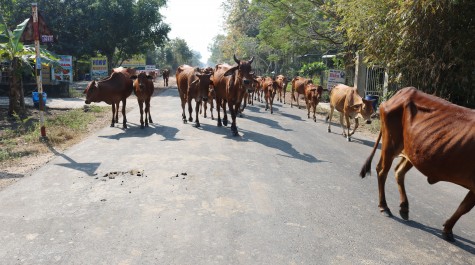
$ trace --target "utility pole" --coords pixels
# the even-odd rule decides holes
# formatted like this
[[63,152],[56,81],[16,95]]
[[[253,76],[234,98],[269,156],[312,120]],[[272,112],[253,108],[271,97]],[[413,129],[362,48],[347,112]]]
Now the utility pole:
[[41,64],[40,47],[39,31],[38,14],[37,3],[32,3],[33,28],[34,30],[34,40],[36,56],[36,76],[37,86],[39,97],[39,106],[40,122],[41,138],[44,139],[46,138],[46,130],[44,122],[44,104],[42,82]]

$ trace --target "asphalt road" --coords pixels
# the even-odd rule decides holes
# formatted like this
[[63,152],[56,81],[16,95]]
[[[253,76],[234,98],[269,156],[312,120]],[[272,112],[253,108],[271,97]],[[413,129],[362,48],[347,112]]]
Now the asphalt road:
[[[379,214],[377,184],[374,167],[379,158],[379,151],[373,163],[373,176],[362,179],[357,175],[374,142],[357,131],[351,143],[340,135],[340,128],[333,126],[333,133],[328,133],[323,119],[307,120],[305,111],[276,104],[273,115],[264,111],[262,103],[249,107],[238,121],[239,137],[232,137],[229,127],[217,127],[215,120],[200,118],[201,128],[182,123],[177,89],[169,89],[152,99],[152,116],[154,123],[148,128],[140,129],[138,107],[128,113],[129,129],[106,127],[65,152],[30,176],[0,191],[0,264],[475,264],[475,211],[463,216],[454,228],[456,243],[449,243],[441,239],[442,224],[455,210],[468,191],[449,183],[428,184],[425,178],[414,169],[408,173],[406,185],[411,207],[410,221],[404,221],[398,216],[387,218]],[[386,186],[388,203],[394,214],[398,213],[399,197],[392,170]],[[129,101],[128,106],[136,105],[135,101]]]

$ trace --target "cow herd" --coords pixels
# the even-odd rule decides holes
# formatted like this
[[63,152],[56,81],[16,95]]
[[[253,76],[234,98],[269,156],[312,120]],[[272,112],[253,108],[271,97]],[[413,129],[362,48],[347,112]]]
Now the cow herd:
[[[470,211],[475,205],[475,166],[472,157],[475,152],[475,110],[459,106],[410,87],[401,89],[390,99],[380,104],[380,113],[381,129],[373,150],[361,169],[360,176],[364,177],[370,172],[372,159],[382,139],[380,160],[376,168],[378,180],[380,211],[387,216],[392,215],[386,203],[385,194],[385,182],[393,160],[398,156],[402,158],[394,170],[400,194],[400,214],[403,219],[409,219],[409,205],[404,184],[405,175],[413,166],[425,175],[430,184],[442,181],[452,182],[468,189],[468,193],[454,214],[444,223],[443,238],[450,241],[454,241],[452,229],[460,217]],[[255,76],[251,66],[254,59],[240,60],[234,56],[235,65],[221,64],[203,69],[186,65],[179,66],[176,70],[176,80],[181,102],[183,123],[192,122],[192,100],[195,100],[195,126],[200,127],[199,116],[200,112],[207,118],[207,104],[211,105],[211,118],[214,119],[213,104],[217,112],[217,126],[227,126],[228,122],[227,110],[231,115],[231,131],[234,136],[238,135],[236,120],[237,115],[241,115],[247,104],[254,104],[254,99],[265,103],[265,109],[273,114],[273,102],[276,95],[279,102],[285,103],[285,93],[289,80],[283,75],[269,77]],[[150,100],[154,90],[152,76],[142,73],[137,74],[133,69],[118,67],[106,79],[90,82],[85,90],[86,104],[103,101],[112,106],[112,126],[118,122],[119,104],[122,100],[123,128],[127,128],[125,111],[126,99],[134,90],[140,109],[140,116],[141,129],[153,122],[150,113]],[[374,111],[373,102],[362,98],[358,94],[356,88],[340,84],[333,87],[330,92],[330,112],[326,119],[328,123],[328,132],[331,132],[331,120],[334,109],[340,112],[340,123],[343,130],[342,134],[350,141],[358,125],[358,118],[363,118],[369,124]],[[316,121],[316,107],[321,99],[323,91],[321,86],[313,84],[312,80],[301,77],[296,77],[291,80],[291,108],[295,100],[300,109],[299,98],[303,94],[306,103],[308,119],[312,109],[313,113],[312,119]],[[168,86],[169,69],[163,73],[164,85]],[[350,118],[355,120],[355,128],[350,133]],[[185,108],[188,103],[188,119]],[[221,119],[221,108],[223,115]]]

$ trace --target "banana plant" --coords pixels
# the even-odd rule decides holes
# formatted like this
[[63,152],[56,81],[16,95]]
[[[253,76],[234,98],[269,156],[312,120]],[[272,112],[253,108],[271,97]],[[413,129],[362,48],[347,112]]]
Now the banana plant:
[[[22,73],[27,73],[34,74],[34,69],[31,65],[36,63],[35,50],[34,45],[24,45],[20,40],[21,37],[28,23],[29,19],[26,19],[16,27],[13,31],[9,30],[7,23],[0,12],[0,60],[9,62],[7,70],[9,77],[10,92],[9,101],[9,109],[8,114],[19,113],[25,111],[24,92],[22,78]],[[40,49],[41,60],[42,64],[60,66],[58,62],[59,58],[54,54],[44,49]]]

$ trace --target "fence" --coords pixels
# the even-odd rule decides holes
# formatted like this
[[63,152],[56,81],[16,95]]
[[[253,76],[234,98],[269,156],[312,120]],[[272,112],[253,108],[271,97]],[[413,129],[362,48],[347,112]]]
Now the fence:
[[373,95],[381,97],[384,95],[385,81],[385,68],[376,66],[372,67],[368,67],[366,72],[366,76],[365,95]]

